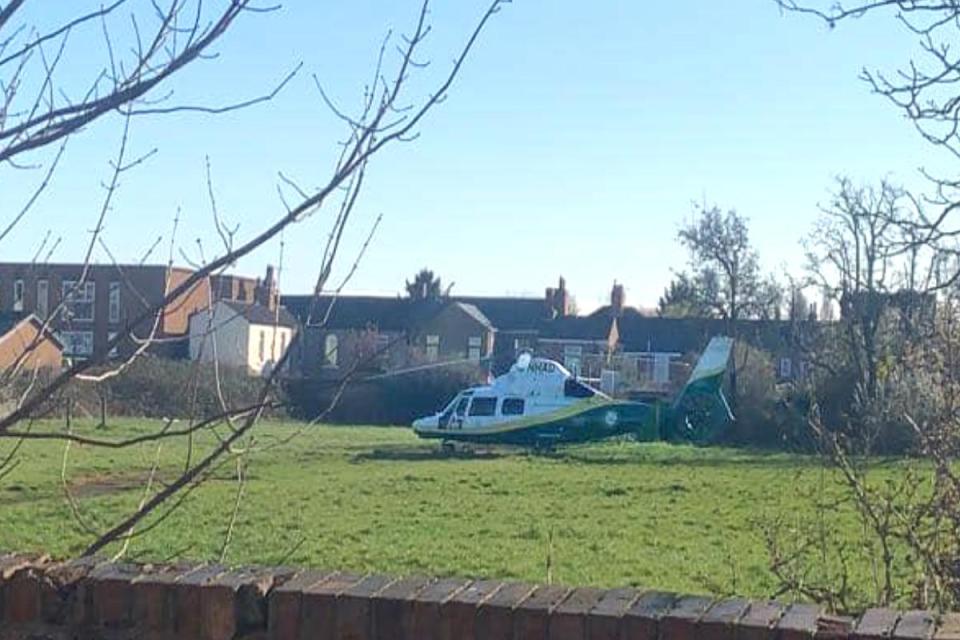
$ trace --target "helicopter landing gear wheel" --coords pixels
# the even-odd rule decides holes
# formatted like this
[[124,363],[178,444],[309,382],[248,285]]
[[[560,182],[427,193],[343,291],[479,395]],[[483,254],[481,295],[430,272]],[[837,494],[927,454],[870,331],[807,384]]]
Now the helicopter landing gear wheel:
[[535,454],[542,455],[548,455],[555,452],[557,439],[555,437],[545,436],[535,438],[533,450]]

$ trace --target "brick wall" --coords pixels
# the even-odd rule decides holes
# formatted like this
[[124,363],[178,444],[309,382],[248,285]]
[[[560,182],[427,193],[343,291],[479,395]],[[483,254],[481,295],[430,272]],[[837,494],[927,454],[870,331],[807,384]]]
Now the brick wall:
[[84,560],[63,563],[16,555],[0,555],[0,640],[126,639],[131,638],[219,640],[233,638],[292,640],[341,638],[359,640],[491,640],[495,639],[582,640],[790,640],[845,638],[860,640],[887,638],[910,640],[955,640],[960,637],[960,614],[935,615],[921,611],[869,610],[858,618],[829,616],[813,605],[710,598],[624,588],[609,590],[454,578],[394,577],[284,568],[226,568],[215,565],[132,565]]

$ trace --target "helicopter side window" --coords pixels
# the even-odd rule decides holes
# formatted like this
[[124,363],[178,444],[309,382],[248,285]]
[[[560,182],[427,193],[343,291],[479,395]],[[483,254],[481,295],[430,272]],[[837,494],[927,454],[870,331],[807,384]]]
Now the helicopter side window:
[[594,396],[595,394],[594,390],[582,383],[572,378],[568,378],[565,382],[564,387],[564,394],[566,397],[579,398],[588,398]]
[[497,397],[474,397],[470,405],[469,412],[469,416],[483,417],[496,415],[495,414],[497,402]]
[[505,416],[520,415],[524,414],[524,399],[520,398],[503,398],[501,409],[501,414]]

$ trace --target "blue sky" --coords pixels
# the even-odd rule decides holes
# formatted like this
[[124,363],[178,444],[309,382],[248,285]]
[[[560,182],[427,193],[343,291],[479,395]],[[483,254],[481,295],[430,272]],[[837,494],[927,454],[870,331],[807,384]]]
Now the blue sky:
[[[896,28],[890,16],[865,18],[830,31],[812,19],[780,13],[772,0],[692,1],[665,3],[608,0],[601,2],[516,0],[494,18],[446,102],[424,122],[419,140],[392,148],[374,161],[339,263],[345,273],[376,215],[383,214],[383,224],[348,290],[392,294],[421,266],[431,267],[460,294],[539,294],[562,274],[584,311],[603,303],[614,280],[626,284],[629,304],[653,305],[672,273],[687,261],[675,238],[678,226],[690,217],[693,200],[735,208],[750,219],[752,235],[766,269],[798,271],[802,263],[801,238],[808,232],[838,173],[869,181],[886,177],[923,188],[916,169],[948,166],[895,109],[856,79],[861,66],[891,70],[915,52],[914,40]],[[159,235],[168,238],[175,211],[183,212],[177,246],[194,256],[199,237],[210,254],[218,246],[206,197],[205,158],[210,156],[221,212],[248,238],[282,211],[276,192],[278,170],[309,186],[324,182],[332,166],[344,129],[320,101],[309,74],[314,73],[344,108],[357,104],[385,32],[410,28],[416,16],[416,1],[358,0],[319,2],[292,0],[275,14],[246,16],[216,48],[219,57],[188,70],[169,85],[180,103],[222,104],[266,91],[302,59],[305,71],[272,103],[218,117],[184,114],[134,121],[131,133],[132,153],[159,148],[149,162],[126,176],[107,220],[105,239],[119,259],[134,262]],[[111,117],[73,139],[52,185],[14,236],[0,244],[2,259],[29,259],[50,227],[64,236],[54,260],[81,258],[119,136],[119,120]],[[474,0],[435,0],[427,55],[433,63],[411,86],[411,97],[422,97],[444,72],[486,3]],[[312,284],[331,214],[328,210],[287,232],[282,287],[287,292],[306,292]],[[0,219],[12,217],[39,173],[0,169]],[[106,56],[98,40],[76,39],[73,68],[102,64]],[[235,268],[256,275],[280,253],[276,241]]]

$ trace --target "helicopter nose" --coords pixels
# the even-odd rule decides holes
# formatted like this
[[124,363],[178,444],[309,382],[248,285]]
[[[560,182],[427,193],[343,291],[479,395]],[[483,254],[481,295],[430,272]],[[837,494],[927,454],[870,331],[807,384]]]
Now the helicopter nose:
[[415,431],[419,431],[422,430],[436,427],[438,423],[438,418],[435,416],[430,416],[417,419],[413,422],[412,426]]

